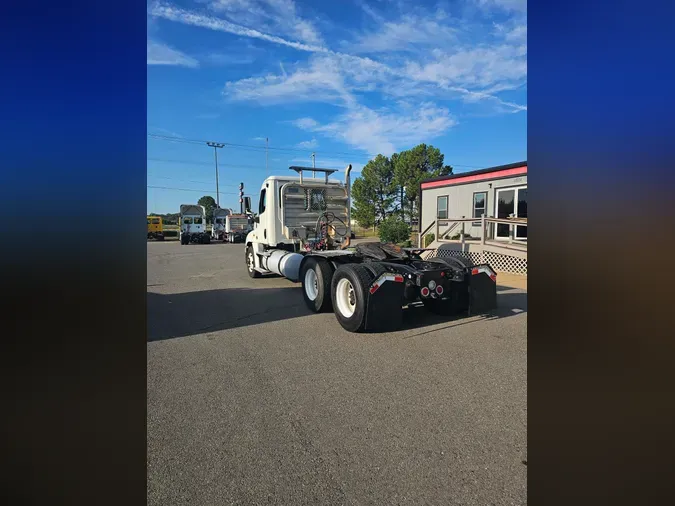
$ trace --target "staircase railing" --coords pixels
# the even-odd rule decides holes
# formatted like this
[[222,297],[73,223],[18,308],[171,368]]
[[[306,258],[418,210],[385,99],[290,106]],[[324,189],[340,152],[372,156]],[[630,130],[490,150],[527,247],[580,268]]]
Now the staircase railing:
[[[515,217],[503,218],[494,218],[483,215],[481,218],[448,218],[444,219],[438,218],[430,223],[418,236],[418,247],[423,247],[424,236],[433,228],[435,232],[434,240],[442,243],[457,242],[464,244],[467,242],[479,242],[483,245],[489,244],[499,246],[503,246],[507,244],[511,247],[527,251],[527,238],[517,238],[517,227],[527,227],[527,218],[519,218]],[[474,223],[480,220],[480,234],[478,238],[471,238],[467,240],[466,229],[466,223]],[[508,237],[501,238],[497,238],[495,233],[496,227],[498,224],[509,225],[509,231]],[[461,223],[461,230],[458,240],[450,240],[446,239],[447,235],[456,228]],[[441,232],[441,227],[451,225],[452,225]]]

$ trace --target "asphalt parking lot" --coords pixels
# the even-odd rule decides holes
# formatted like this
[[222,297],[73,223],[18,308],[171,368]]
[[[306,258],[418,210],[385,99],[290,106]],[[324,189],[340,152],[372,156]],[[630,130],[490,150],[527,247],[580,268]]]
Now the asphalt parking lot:
[[527,291],[499,285],[498,310],[491,316],[446,320],[417,307],[405,310],[404,330],[383,334],[350,334],[340,327],[333,314],[312,314],[305,307],[300,286],[279,277],[252,279],[246,273],[242,244],[180,245],[178,241],[148,242],[147,289],[148,328],[147,371],[148,505],[303,504],[386,504],[519,505],[526,503],[527,459],[526,351]]

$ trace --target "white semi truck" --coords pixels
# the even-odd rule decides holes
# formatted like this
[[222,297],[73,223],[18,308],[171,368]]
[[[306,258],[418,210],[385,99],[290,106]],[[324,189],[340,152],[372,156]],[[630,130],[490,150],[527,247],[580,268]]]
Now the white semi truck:
[[180,240],[182,245],[194,243],[206,244],[210,243],[210,236],[206,231],[206,212],[204,206],[191,204],[185,204],[180,206]]
[[228,216],[232,214],[232,210],[219,208],[214,210],[213,217],[213,221],[211,234],[211,238],[215,240],[226,241],[227,237],[226,230],[226,221]]
[[[311,311],[318,312],[333,310],[339,323],[344,329],[354,332],[391,330],[399,328],[402,322],[403,307],[419,300],[431,311],[438,314],[452,314],[456,313],[481,314],[496,308],[496,274],[488,264],[471,265],[468,261],[455,257],[423,259],[421,248],[402,248],[392,244],[362,243],[354,248],[350,246],[351,234],[350,164],[346,169],[344,182],[328,178],[337,170],[306,167],[290,167],[298,176],[270,176],[262,184],[257,214],[250,211],[250,199],[245,198],[245,208],[254,223],[254,228],[246,237],[245,259],[248,272],[253,279],[268,274],[276,274],[302,284],[304,300]],[[307,177],[308,173],[323,174],[323,178]]]
[[230,214],[226,220],[226,241],[232,243],[239,243],[244,242],[247,234],[252,230],[250,217],[246,214]]

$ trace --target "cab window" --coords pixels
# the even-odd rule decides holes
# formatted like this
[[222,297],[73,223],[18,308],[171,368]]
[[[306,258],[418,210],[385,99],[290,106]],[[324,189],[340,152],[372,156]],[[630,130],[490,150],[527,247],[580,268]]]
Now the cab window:
[[223,223],[223,219],[221,218],[217,218],[216,220],[216,224],[221,224]]
[[187,217],[189,218],[184,218],[183,221],[184,224],[192,224],[192,218]]
[[259,210],[258,215],[263,214],[266,208],[266,190],[264,187],[261,191],[259,205]]
[[158,224],[160,223],[159,219],[153,219],[152,222],[152,224]]
[[195,218],[194,219],[194,223],[197,224],[202,224],[202,219],[201,217],[197,217]]

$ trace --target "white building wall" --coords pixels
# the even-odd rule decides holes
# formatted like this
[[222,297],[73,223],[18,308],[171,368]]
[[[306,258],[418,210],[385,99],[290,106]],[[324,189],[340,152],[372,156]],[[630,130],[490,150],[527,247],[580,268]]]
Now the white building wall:
[[[442,196],[448,196],[448,218],[469,218],[473,216],[473,195],[477,192],[486,192],[487,199],[486,216],[495,217],[495,197],[496,189],[527,186],[527,174],[521,176],[459,184],[450,186],[422,189],[422,217],[420,231],[424,231],[437,217],[437,197]],[[471,223],[465,223],[465,233],[475,237],[480,236],[480,226],[473,227]],[[461,231],[461,225],[457,225],[451,235]],[[435,225],[428,233],[435,233]]]

